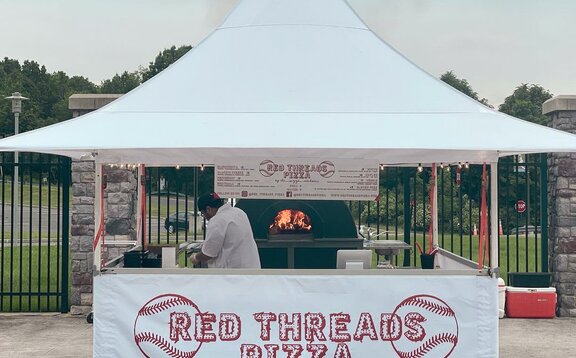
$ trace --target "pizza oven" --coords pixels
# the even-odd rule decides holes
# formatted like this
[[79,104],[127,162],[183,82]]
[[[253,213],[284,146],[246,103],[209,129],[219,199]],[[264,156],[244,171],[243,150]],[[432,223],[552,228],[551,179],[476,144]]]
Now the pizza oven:
[[358,237],[356,226],[350,210],[344,201],[284,200],[256,199],[242,199],[237,202],[236,206],[246,212],[249,218],[255,239],[257,243],[263,268],[336,268],[336,254],[339,249],[361,249],[364,241]]

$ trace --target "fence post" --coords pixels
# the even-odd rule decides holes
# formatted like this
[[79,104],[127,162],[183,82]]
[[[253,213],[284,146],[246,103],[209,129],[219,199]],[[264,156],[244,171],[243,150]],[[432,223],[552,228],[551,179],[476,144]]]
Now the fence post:
[[[410,170],[413,168],[403,168],[403,190],[404,212],[404,242],[410,245],[410,240],[411,212],[410,189]],[[410,254],[404,254],[404,259],[403,266],[410,266]]]
[[62,259],[61,263],[62,267],[61,305],[60,310],[64,314],[69,311],[69,234],[70,230],[69,223],[69,210],[70,198],[69,194],[70,190],[71,162],[70,158],[61,158],[60,175],[62,179],[62,240]]
[[547,154],[543,152],[540,156],[540,198],[541,216],[540,220],[541,228],[541,242],[542,272],[548,272],[549,267],[548,246],[548,198],[547,194],[548,186],[548,171]]

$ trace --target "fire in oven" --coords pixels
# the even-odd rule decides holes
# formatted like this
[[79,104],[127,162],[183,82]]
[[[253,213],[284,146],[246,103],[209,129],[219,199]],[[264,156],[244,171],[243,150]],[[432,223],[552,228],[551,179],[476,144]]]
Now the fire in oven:
[[288,235],[290,236],[313,237],[312,226],[312,222],[309,216],[300,210],[294,209],[285,209],[278,212],[269,226],[269,239],[280,238],[284,238]]
[[293,200],[241,199],[235,204],[248,215],[259,250],[262,268],[336,268],[336,257],[338,249],[361,249],[363,242],[358,236],[355,222],[345,201]]

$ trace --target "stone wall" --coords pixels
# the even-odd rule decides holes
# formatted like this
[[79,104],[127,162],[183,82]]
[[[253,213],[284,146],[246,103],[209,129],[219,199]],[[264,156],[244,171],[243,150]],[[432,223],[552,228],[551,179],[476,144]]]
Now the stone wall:
[[[548,246],[550,267],[553,274],[553,284],[556,288],[558,296],[557,315],[576,317],[576,153],[551,153],[548,157],[548,172],[549,240]],[[543,104],[543,113],[549,115],[550,119],[549,125],[554,128],[576,134],[576,96],[556,96]]]
[[72,198],[70,227],[71,277],[71,292],[70,301],[72,314],[85,314],[91,310],[92,300],[93,250],[92,246],[95,228],[94,215],[95,185],[94,187],[94,162],[90,161],[82,161],[72,160],[72,185],[71,194]]
[[136,241],[137,213],[137,174],[135,170],[112,168],[105,166],[103,171],[107,181],[107,187],[104,193],[105,207],[105,241],[110,244],[116,242],[116,245],[108,245],[105,252],[106,258],[110,259],[116,257],[124,252],[129,246],[118,242]]
[[[72,281],[70,302],[72,314],[85,314],[91,310],[92,300],[93,250],[92,245],[96,226],[94,220],[95,188],[95,166],[93,161],[74,161],[72,163],[72,190],[71,225],[70,246],[72,262],[71,277]],[[103,255],[104,261],[122,254],[128,248],[132,246],[126,243],[136,240],[136,220],[137,184],[136,173],[131,170],[114,168],[104,166],[104,173],[107,179],[107,186],[104,192],[105,214],[105,242],[107,242]],[[119,245],[110,245],[116,243]]]

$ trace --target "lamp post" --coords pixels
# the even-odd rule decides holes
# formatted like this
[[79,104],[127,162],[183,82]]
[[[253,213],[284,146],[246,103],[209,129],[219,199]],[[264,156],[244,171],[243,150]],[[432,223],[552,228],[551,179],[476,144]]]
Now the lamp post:
[[[19,169],[18,165],[19,161],[19,153],[14,151],[14,194],[12,200],[15,210],[14,220],[17,225],[19,224]],[[12,111],[14,115],[15,120],[14,127],[14,132],[16,136],[19,132],[19,116],[21,112],[22,100],[28,100],[28,98],[24,97],[18,92],[14,92],[11,96],[4,98],[12,101]]]

